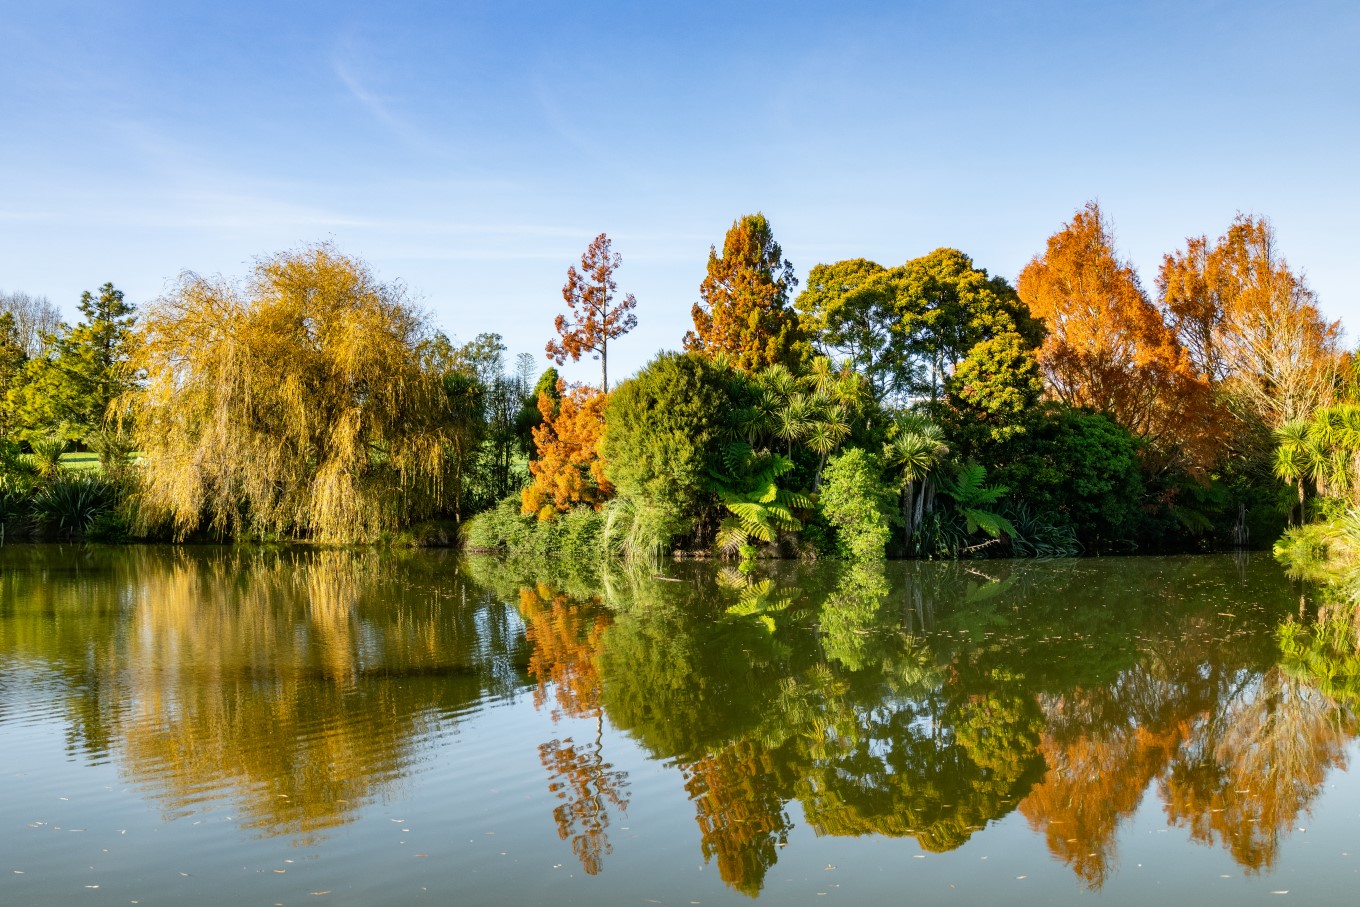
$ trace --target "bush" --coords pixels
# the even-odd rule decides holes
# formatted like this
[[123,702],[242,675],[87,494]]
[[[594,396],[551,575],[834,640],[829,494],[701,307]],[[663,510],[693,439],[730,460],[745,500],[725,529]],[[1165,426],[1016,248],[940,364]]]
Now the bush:
[[513,495],[503,500],[493,508],[476,516],[463,525],[462,536],[465,547],[473,551],[498,552],[517,558],[550,559],[561,560],[598,559],[601,553],[604,516],[589,506],[578,507],[545,520],[521,514],[519,495]]
[[12,475],[0,474],[0,544],[4,541],[6,535],[18,528],[28,515],[28,489]]
[[729,434],[728,423],[734,411],[732,392],[736,376],[732,369],[695,354],[661,353],[638,374],[618,387],[610,396],[602,445],[607,474],[619,498],[633,502],[637,513],[660,513],[668,516],[668,525],[654,527],[672,536],[689,531],[702,511],[713,503],[709,473],[715,466],[715,453]]
[[839,552],[844,556],[856,560],[883,559],[890,535],[889,514],[894,512],[894,496],[882,478],[882,470],[877,458],[862,449],[851,448],[829,459],[818,501],[819,507],[837,533]]
[[1138,456],[1139,441],[1106,415],[1055,405],[1038,410],[1025,433],[985,452],[984,460],[994,481],[1012,488],[1012,497],[1027,504],[1035,516],[1055,526],[1071,526],[1081,547],[1096,554],[1136,542],[1148,522],[1143,503],[1147,497]]

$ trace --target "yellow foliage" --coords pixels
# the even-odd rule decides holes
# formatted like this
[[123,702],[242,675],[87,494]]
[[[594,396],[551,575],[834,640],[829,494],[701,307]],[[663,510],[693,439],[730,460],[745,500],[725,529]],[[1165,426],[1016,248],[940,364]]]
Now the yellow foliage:
[[279,535],[328,542],[359,542],[436,512],[444,496],[443,472],[450,431],[447,399],[436,376],[422,366],[422,347],[431,335],[422,317],[405,302],[401,288],[379,283],[363,263],[322,244],[260,261],[244,287],[186,272],[172,292],[153,306],[142,323],[137,366],[146,372],[146,383],[127,400],[143,461],[142,520],[150,524],[170,523],[179,538],[205,527],[221,535]]

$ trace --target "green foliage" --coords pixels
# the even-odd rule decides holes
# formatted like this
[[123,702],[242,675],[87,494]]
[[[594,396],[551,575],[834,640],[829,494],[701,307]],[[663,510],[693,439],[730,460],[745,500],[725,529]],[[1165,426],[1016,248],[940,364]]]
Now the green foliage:
[[946,383],[946,391],[949,404],[951,434],[966,442],[964,435],[977,439],[972,443],[998,443],[1023,432],[1026,416],[1037,406],[1043,390],[1038,363],[1033,350],[1017,332],[1011,331],[981,341],[972,347]]
[[48,436],[33,439],[30,443],[31,452],[26,459],[29,467],[39,480],[49,480],[55,478],[61,471],[61,458],[68,448],[68,443],[64,438]]
[[875,399],[880,402],[902,399],[918,384],[909,337],[896,327],[900,317],[898,302],[898,286],[891,272],[876,263],[861,258],[813,267],[807,285],[795,302],[802,324],[822,354],[849,365],[867,379]]
[[462,541],[469,550],[500,552],[512,558],[532,560],[546,563],[558,560],[595,563],[599,560],[603,551],[604,516],[590,507],[578,507],[544,521],[521,513],[519,495],[511,495],[492,508],[473,517],[462,525]]
[[[474,435],[469,429],[468,441],[477,440],[477,447],[466,455],[463,496],[459,509],[463,513],[471,513],[491,506],[524,486],[528,480],[527,453],[532,447],[532,427],[542,421],[528,416],[525,409],[537,410],[537,398],[530,385],[533,373],[522,368],[510,373],[505,358],[506,348],[499,333],[483,333],[452,353],[452,370],[466,376],[455,383],[454,390],[465,398],[456,408],[465,414],[453,424],[477,427]],[[481,404],[480,419],[475,421],[473,393],[475,388],[475,401]],[[476,381],[471,387],[464,386],[469,379]]]
[[1050,403],[1028,414],[1023,431],[996,443],[974,443],[964,453],[984,465],[996,481],[1013,489],[1012,497],[1032,509],[1035,516],[1055,526],[1072,526],[1083,549],[1096,553],[1129,547],[1139,538],[1148,519],[1143,504],[1146,496],[1135,437],[1107,416]]
[[14,314],[8,311],[0,311],[0,440],[6,439],[8,433],[10,419],[6,403],[10,390],[16,388],[28,356]]
[[1074,528],[1066,521],[1056,521],[1039,513],[1025,501],[1007,501],[999,509],[1000,514],[1009,521],[1014,530],[1009,538],[1011,554],[1018,557],[1033,558],[1072,557],[1081,554],[1083,550]]
[[1042,323],[1033,318],[1015,291],[1002,277],[990,277],[984,269],[976,268],[970,257],[954,249],[942,248],[895,269],[894,278],[898,285],[900,318],[895,328],[910,338],[913,352],[922,364],[926,379],[919,390],[936,400],[949,376],[979,342],[1015,333],[1023,348],[1037,348],[1043,337]]
[[807,495],[779,487],[779,479],[793,468],[792,460],[769,451],[755,451],[746,442],[731,442],[721,449],[720,468],[710,471],[712,486],[729,515],[722,522],[716,539],[719,549],[729,553],[741,551],[743,558],[749,560],[754,542],[773,543],[781,531],[793,532],[802,528],[794,509],[809,509],[813,504]]
[[640,498],[615,497],[606,504],[603,511],[602,543],[606,551],[628,562],[643,560],[653,561],[663,554],[673,539],[685,530],[674,515]]
[[442,376],[442,387],[449,408],[451,427],[446,455],[446,460],[452,487],[449,496],[453,518],[461,520],[470,504],[475,502],[477,469],[486,434],[485,401],[485,387],[473,372],[464,368],[453,367],[445,370]]
[[64,474],[35,486],[30,503],[33,519],[40,534],[46,537],[73,539],[87,537],[97,527],[107,533],[111,531],[108,518],[119,505],[119,489],[115,483],[98,474],[83,472]]
[[20,524],[26,520],[29,512],[29,486],[12,473],[0,472],[0,544],[3,544],[7,537],[12,537],[16,529],[22,529]]
[[993,538],[1015,534],[1015,528],[1007,519],[992,509],[1010,490],[1006,485],[986,485],[986,468],[977,464],[968,464],[961,467],[954,478],[942,477],[940,481],[940,492],[951,498],[959,513],[964,517],[966,529],[970,534],[981,531]]
[[866,557],[840,573],[836,586],[823,603],[818,624],[821,635],[822,650],[828,659],[838,662],[850,671],[858,671],[870,665],[869,653],[872,643],[870,637],[879,617],[879,613],[891,590],[882,564]]
[[534,429],[543,424],[543,417],[538,405],[539,398],[546,394],[554,404],[560,403],[561,396],[558,386],[560,377],[556,368],[549,366],[538,378],[521,407],[517,420],[517,432],[522,441],[524,454],[532,459],[536,452],[532,441]]
[[97,455],[99,471],[107,478],[116,483],[122,483],[129,480],[134,448],[130,435],[112,425],[105,425],[90,434],[88,442]]
[[650,524],[673,537],[688,532],[712,502],[709,475],[718,463],[715,455],[731,428],[735,386],[739,379],[730,367],[695,354],[662,353],[634,377],[617,387],[608,400],[601,450],[609,479],[619,500],[630,502],[631,514],[665,514],[667,520]]
[[908,553],[919,557],[932,558],[976,557],[1011,552],[1009,544],[1019,532],[1002,510],[1001,501],[1008,491],[1007,486],[986,484],[986,468],[974,463],[958,466],[953,476],[943,472],[934,479],[940,494],[948,501],[947,505],[927,511],[914,534],[908,538]]
[[[1360,618],[1354,600],[1335,604],[1312,626],[1290,617],[1277,631],[1282,667],[1289,675],[1302,681],[1340,705],[1353,709],[1360,704],[1360,651],[1356,644],[1356,631]],[[1355,590],[1349,585],[1343,589],[1353,595]]]
[[860,448],[851,448],[829,460],[817,505],[835,529],[841,555],[854,560],[883,559],[890,535],[890,521],[895,505],[894,494],[883,481],[881,465],[875,457]]
[[876,409],[866,380],[847,365],[837,371],[826,357],[817,357],[807,373],[800,375],[781,365],[775,365],[758,372],[747,386],[748,405],[739,410],[735,417],[745,438],[755,447],[781,448],[797,464],[802,457],[796,456],[805,451],[809,461],[815,464],[808,483],[814,490],[818,485],[828,456],[854,435],[855,426],[863,426]]
[[71,329],[62,328],[52,339],[46,354],[29,359],[8,395],[8,405],[17,435],[30,439],[54,432],[69,440],[82,441],[103,425],[113,403],[133,387],[135,375],[130,360],[134,341],[132,328],[135,318],[133,307],[112,284],[104,284],[97,297],[87,291],[82,296],[79,308],[84,319]]

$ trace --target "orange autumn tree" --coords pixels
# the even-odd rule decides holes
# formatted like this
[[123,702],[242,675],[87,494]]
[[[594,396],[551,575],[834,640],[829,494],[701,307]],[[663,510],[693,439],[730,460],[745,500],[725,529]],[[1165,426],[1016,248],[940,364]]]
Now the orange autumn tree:
[[1116,258],[1112,229],[1096,202],[1091,202],[1047,242],[1046,250],[1030,262],[1020,274],[1017,291],[1032,313],[1044,321],[1048,334],[1037,355],[1048,393],[1066,404],[1106,413],[1135,435],[1148,441],[1159,466],[1178,465],[1200,475],[1214,464],[1221,443],[1209,384],[1196,374],[1177,339],[1146,294],[1132,265]]
[[695,328],[684,336],[684,349],[701,352],[713,359],[724,354],[734,366],[750,374],[777,363],[796,369],[810,352],[796,313],[789,304],[789,293],[797,284],[790,261],[785,260],[767,219],[759,213],[737,219],[727,233],[721,255],[711,246],[706,275],[700,287],[701,300],[691,308]]
[[605,464],[599,453],[599,444],[604,426],[604,410],[608,395],[588,386],[569,388],[559,379],[560,401],[555,401],[546,393],[539,395],[538,408],[543,420],[532,432],[537,456],[529,465],[533,481],[521,492],[521,513],[536,514],[540,521],[551,519],[557,512],[566,512],[578,505],[589,505],[598,510],[614,491],[605,474]]
[[598,654],[611,619],[596,597],[584,602],[575,601],[543,584],[520,589],[519,611],[525,622],[525,640],[533,648],[527,670],[539,683],[534,695],[535,707],[544,707],[550,685],[555,692],[557,707],[551,712],[554,725],[562,719],[594,719],[594,735],[578,741],[571,736],[551,740],[539,746],[540,761],[548,773],[550,790],[558,802],[552,811],[559,838],[568,841],[587,874],[598,874],[612,849],[608,839],[611,808],[627,812],[628,775],[605,759],[601,694],[603,684],[598,668]]
[[701,848],[706,863],[716,857],[720,876],[727,885],[753,898],[759,895],[767,872],[777,863],[780,849],[787,844],[792,825],[779,790],[776,762],[772,752],[762,743],[754,739],[739,739],[692,763],[682,765],[686,791],[696,807],[696,817],[701,833]]
[[560,366],[569,359],[576,361],[589,352],[601,361],[603,392],[608,393],[607,364],[608,342],[636,328],[636,300],[631,293],[619,299],[615,293],[617,286],[612,274],[621,264],[621,255],[612,252],[611,240],[602,232],[592,242],[582,257],[580,272],[573,266],[568,268],[568,279],[562,291],[571,316],[558,314],[554,325],[561,339],[547,343],[546,350],[549,357]]
[[1279,254],[1272,226],[1266,218],[1239,214],[1223,237],[1211,243],[1206,236],[1188,237],[1185,249],[1165,256],[1157,281],[1159,302],[1196,372],[1206,380],[1224,385],[1243,413],[1274,430],[1329,403],[1339,361],[1340,322],[1327,322],[1318,310],[1314,294]]

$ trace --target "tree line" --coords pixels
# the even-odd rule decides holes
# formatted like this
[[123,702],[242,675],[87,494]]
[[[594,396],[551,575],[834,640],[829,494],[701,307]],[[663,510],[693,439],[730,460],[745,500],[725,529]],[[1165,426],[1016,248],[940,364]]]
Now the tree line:
[[[1282,258],[1268,220],[1240,214],[1216,240],[1199,235],[1165,256],[1150,294],[1131,264],[1119,258],[1110,219],[1092,202],[1054,233],[1013,284],[944,247],[892,267],[859,258],[813,266],[802,288],[763,214],[742,216],[710,251],[689,333],[611,391],[607,354],[637,323],[637,300],[616,286],[622,259],[602,233],[569,271],[547,356],[558,365],[590,355],[600,362],[600,386],[568,384],[526,354],[510,364],[497,334],[456,344],[394,284],[380,282],[363,262],[324,244],[261,259],[241,282],[185,273],[166,295],[137,310],[111,284],[83,296],[77,325],[60,324],[50,303],[15,293],[0,300],[0,520],[11,533],[367,542],[398,539],[450,540],[455,525],[473,548],[583,555],[600,545],[625,558],[680,552],[734,556],[958,557],[1203,549],[1272,542],[1286,525],[1344,506],[1360,457],[1324,452],[1302,427],[1357,400],[1352,360],[1301,276]],[[35,503],[53,492],[91,506],[50,514]],[[101,467],[74,473],[71,451],[92,451]]]

